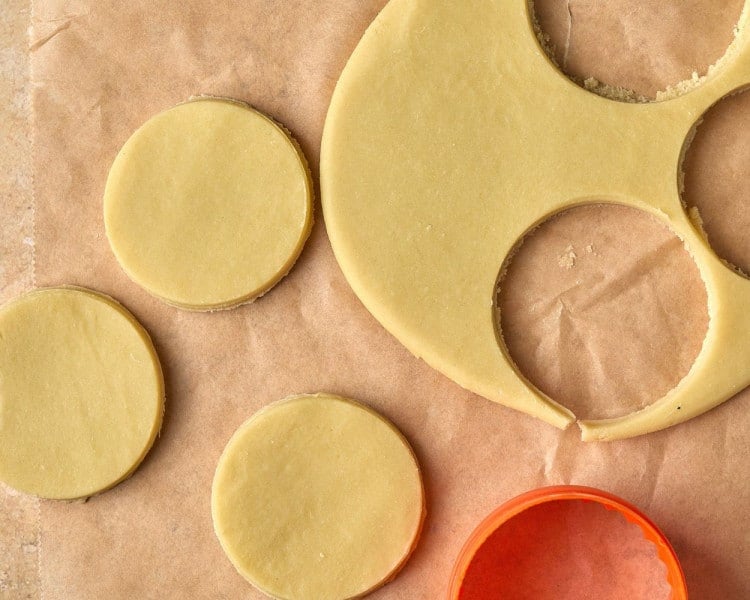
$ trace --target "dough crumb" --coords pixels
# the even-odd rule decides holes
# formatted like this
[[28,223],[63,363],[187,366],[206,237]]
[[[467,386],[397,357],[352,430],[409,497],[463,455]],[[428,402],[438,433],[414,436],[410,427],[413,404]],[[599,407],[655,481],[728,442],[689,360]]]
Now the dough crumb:
[[575,265],[578,257],[572,245],[569,245],[564,251],[562,255],[559,256],[558,260],[558,264],[560,268],[564,268],[569,270],[573,268]]
[[610,85],[602,82],[594,77],[588,77],[581,82],[580,79],[572,79],[577,83],[587,90],[603,97],[618,101],[630,103],[649,103],[648,98],[638,94],[633,91],[623,87]]
[[35,553],[39,550],[38,549],[36,545],[32,543],[27,543],[22,546],[22,550],[24,554],[31,554]]

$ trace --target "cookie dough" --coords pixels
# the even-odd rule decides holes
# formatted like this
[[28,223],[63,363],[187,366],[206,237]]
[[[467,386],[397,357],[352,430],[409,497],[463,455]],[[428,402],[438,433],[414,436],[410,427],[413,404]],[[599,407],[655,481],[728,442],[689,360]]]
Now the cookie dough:
[[667,101],[633,106],[603,98],[575,86],[549,61],[534,34],[527,0],[477,0],[470,11],[460,2],[391,0],[368,30],[345,68],[335,91],[325,126],[321,158],[321,193],[326,226],[337,260],[354,291],[378,320],[415,354],[466,388],[564,429],[576,416],[531,386],[516,370],[496,329],[496,283],[510,252],[529,230],[546,218],[570,206],[593,201],[616,202],[651,212],[683,239],[707,286],[710,324],[703,349],[687,376],[665,397],[641,411],[623,418],[580,423],[584,440],[606,440],[634,436],[682,422],[716,406],[750,384],[750,314],[750,282],[724,266],[688,218],[680,203],[680,167],[683,149],[702,113],[722,96],[750,82],[750,40],[747,9],[740,20],[738,36],[722,65],[689,93]]
[[342,600],[360,597],[389,581],[403,565],[417,542],[424,515],[424,496],[418,464],[406,440],[388,421],[365,407],[340,397],[321,395],[291,397],[261,410],[235,432],[219,460],[211,493],[214,528],[224,550],[240,574],[266,594],[284,600]]
[[312,186],[307,165],[299,148],[284,129],[265,116],[243,104],[223,99],[199,99],[175,107],[152,118],[133,134],[117,156],[109,174],[104,195],[104,218],[108,240],[121,266],[132,280],[163,301],[184,309],[209,310],[228,308],[254,299],[268,291],[289,272],[300,253],[312,227]]
[[0,480],[20,491],[50,499],[74,499],[87,497],[112,487],[132,474],[151,447],[161,426],[164,402],[164,385],[159,361],[148,335],[132,315],[112,299],[92,291],[69,288],[49,288],[26,294],[0,309]]

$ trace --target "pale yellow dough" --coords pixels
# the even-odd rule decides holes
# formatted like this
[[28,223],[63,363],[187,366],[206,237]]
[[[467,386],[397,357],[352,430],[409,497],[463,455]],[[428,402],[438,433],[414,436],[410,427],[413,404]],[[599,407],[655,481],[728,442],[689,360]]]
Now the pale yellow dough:
[[0,480],[20,491],[50,499],[74,499],[87,497],[110,488],[132,474],[153,444],[162,422],[164,387],[159,361],[148,335],[131,314],[112,299],[91,291],[69,288],[51,288],[31,292],[4,306],[0,311]]
[[424,496],[418,464],[408,444],[392,424],[369,409],[344,398],[322,395],[292,397],[263,409],[237,430],[220,458],[213,485],[212,506],[214,526],[222,547],[240,574],[266,594],[282,600],[341,600],[356,598],[388,582],[402,566],[416,544],[424,516]]
[[108,239],[117,259],[130,278],[160,299],[184,309],[207,310],[227,308],[252,300],[268,291],[290,270],[301,251],[312,226],[312,187],[305,159],[296,144],[281,126],[246,105],[222,99],[201,99],[179,105],[152,118],[133,134],[120,151],[111,169],[104,194],[104,218]]
[[475,0],[471,5],[453,0],[392,0],[370,27],[348,63],[334,93],[325,128],[321,160],[321,188],[325,222],[337,259],[355,292],[377,319],[414,353],[471,391],[564,428],[576,419],[572,413],[529,385],[516,371],[496,331],[494,298],[497,278],[509,253],[526,232],[550,215],[576,204],[602,200],[630,205],[653,213],[681,237],[698,265],[708,291],[710,324],[705,344],[691,371],[672,392],[646,409],[624,418],[581,423],[584,440],[601,440],[630,437],[673,425],[705,412],[750,384],[750,282],[724,266],[686,216],[679,195],[681,155],[694,126],[714,101],[750,82],[750,39],[747,9],[727,59],[694,91],[667,101],[633,106],[599,97],[573,84],[550,63],[534,35],[526,0]]

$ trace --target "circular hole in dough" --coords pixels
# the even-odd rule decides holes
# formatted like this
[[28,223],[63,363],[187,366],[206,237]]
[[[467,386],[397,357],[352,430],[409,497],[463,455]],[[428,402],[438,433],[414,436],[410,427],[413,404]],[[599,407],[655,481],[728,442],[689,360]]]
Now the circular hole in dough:
[[707,293],[699,271],[680,239],[667,227],[647,213],[621,205],[595,204],[568,209],[550,218],[524,237],[507,263],[498,285],[498,329],[515,366],[534,386],[584,419],[619,417],[648,406],[674,388],[689,371],[701,349],[708,327]]
[[371,410],[349,400],[329,395],[294,396],[261,410],[235,432],[219,460],[212,489],[212,511],[215,530],[223,548],[240,574],[264,593],[283,600],[341,600],[360,597],[388,582],[400,569],[416,545],[424,515],[424,494],[418,464],[406,440],[391,423]]
[[69,288],[49,288],[28,293],[0,309],[0,480],[20,491],[49,499],[73,499],[87,497],[112,487],[132,474],[151,447],[161,426],[164,403],[164,385],[159,361],[148,335],[132,315],[112,299],[91,291]]
[[746,234],[750,229],[750,212],[746,203],[750,197],[750,92],[745,91],[728,96],[709,109],[697,127],[693,138],[686,151],[682,167],[684,175],[683,201],[693,222],[703,233],[718,256],[731,265],[745,274],[750,274],[750,237]]
[[181,104],[152,118],[133,134],[116,157],[108,178],[104,196],[104,219],[108,238],[119,263],[132,280],[166,302],[185,309],[208,310],[228,308],[252,300],[268,291],[289,271],[300,254],[312,226],[312,187],[308,168],[300,149],[283,128],[245,104],[219,99],[201,99]]
[[730,47],[746,0],[609,0],[605,2],[586,0],[532,0],[530,9],[535,17],[544,49],[564,74],[578,84],[604,96],[617,100],[643,101],[666,99],[693,89],[713,65],[719,66],[733,55]]

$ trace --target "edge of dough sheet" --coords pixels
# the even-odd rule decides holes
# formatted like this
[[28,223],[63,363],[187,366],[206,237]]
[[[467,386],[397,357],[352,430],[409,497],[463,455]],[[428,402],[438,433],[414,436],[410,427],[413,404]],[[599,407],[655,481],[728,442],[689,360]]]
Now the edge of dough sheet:
[[[416,33],[409,29],[418,18],[429,22],[426,5],[442,17],[462,17],[447,1],[391,0],[369,27],[345,67],[334,92],[325,125],[321,150],[321,200],[326,227],[337,261],[354,292],[378,321],[415,355],[468,390],[564,429],[578,420],[572,412],[533,387],[517,369],[507,353],[491,314],[495,311],[494,290],[502,264],[526,231],[555,213],[583,203],[615,202],[651,213],[681,239],[699,269],[708,294],[709,327],[703,346],[690,371],[672,391],[646,408],[617,419],[579,421],[583,441],[603,441],[633,437],[675,425],[714,408],[750,384],[750,372],[742,358],[750,354],[750,319],[744,308],[750,300],[750,282],[727,268],[710,248],[685,211],[680,198],[679,175],[686,144],[706,110],[726,96],[750,84],[750,3],[746,3],[738,23],[736,36],[725,55],[698,85],[688,87],[684,94],[648,103],[625,103],[595,95],[579,87],[558,70],[540,46],[526,0],[488,0],[484,4],[499,12],[492,17],[506,28],[509,41],[492,38],[509,56],[507,69],[532,66],[535,80],[510,81],[517,87],[551,95],[543,98],[564,111],[563,101],[574,101],[577,112],[595,115],[619,140],[602,141],[597,132],[589,137],[591,147],[567,140],[569,156],[581,152],[580,163],[617,150],[631,170],[654,162],[648,177],[630,177],[613,169],[582,175],[565,196],[541,201],[530,192],[524,199],[537,205],[529,222],[513,225],[513,239],[504,239],[492,250],[499,254],[491,287],[482,280],[487,315],[469,318],[478,339],[468,351],[446,334],[429,330],[429,315],[421,318],[408,297],[406,310],[393,299],[399,291],[387,288],[388,265],[372,268],[361,254],[356,236],[372,225],[368,205],[358,195],[367,196],[368,189],[341,182],[351,146],[352,129],[362,126],[364,109],[355,104],[364,97],[365,77],[380,66],[389,71],[372,86],[372,93],[387,93],[399,61],[417,60],[411,46],[406,53],[400,44],[411,35],[431,35],[424,26]],[[653,137],[632,141],[616,125],[636,116],[648,121],[642,128]],[[491,206],[512,221],[518,217],[518,206]],[[490,29],[478,19],[471,22],[451,23],[455,25]],[[406,211],[392,200],[383,211]],[[649,141],[655,149],[640,150]],[[370,195],[371,204],[383,200]]]
[[[221,102],[238,106],[251,111],[264,119],[281,132],[290,145],[304,172],[307,192],[307,208],[306,221],[296,246],[286,262],[272,279],[264,285],[237,299],[210,305],[202,305],[198,306],[179,302],[165,297],[146,287],[136,280],[120,259],[110,241],[109,245],[120,267],[132,282],[145,290],[151,295],[172,307],[191,312],[217,312],[236,308],[250,304],[261,298],[279,284],[292,270],[299,259],[312,232],[314,221],[314,207],[315,199],[314,184],[308,160],[298,141],[287,127],[248,102],[233,98],[206,94],[193,96],[184,101],[169,107],[151,116],[131,134],[116,155],[113,165],[130,139],[146,126],[150,120],[179,106],[196,102]],[[104,194],[106,197],[106,184]]]
[[151,450],[161,431],[165,409],[165,385],[161,363],[149,333],[130,311],[114,298],[104,293],[80,286],[72,285],[53,286],[36,288],[6,303],[0,307],[0,312],[18,299],[52,291],[75,291],[100,301],[112,308],[122,316],[132,325],[135,332],[142,341],[152,359],[159,390],[157,412],[150,434],[141,453],[137,458],[131,468],[115,481],[103,488],[80,496],[68,497],[45,497],[29,494],[36,497],[48,500],[68,502],[85,501],[108,491],[127,480],[135,473]]
[[[267,412],[279,406],[299,399],[310,398],[322,398],[346,403],[362,409],[375,417],[387,426],[400,440],[411,456],[416,466],[420,484],[422,506],[420,519],[410,547],[401,560],[386,576],[383,580],[373,585],[370,589],[351,597],[341,600],[356,600],[372,593],[394,580],[414,553],[421,537],[427,513],[426,504],[426,494],[421,466],[412,446],[408,440],[394,423],[374,409],[355,400],[334,394],[322,392],[311,394],[295,394],[273,402],[260,409],[240,425],[226,443],[223,451],[218,460],[217,465],[221,463],[223,458],[234,438],[238,436],[258,418]],[[216,484],[216,472],[211,485],[211,501],[212,525],[216,536],[225,554],[240,575],[263,593],[271,598],[278,598],[269,591],[262,588],[234,563],[221,537],[216,529],[217,519],[215,515],[214,489]]]

